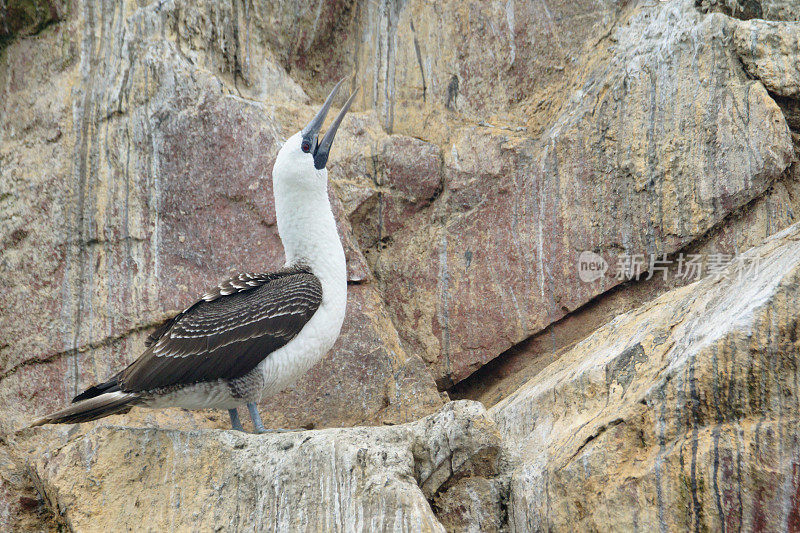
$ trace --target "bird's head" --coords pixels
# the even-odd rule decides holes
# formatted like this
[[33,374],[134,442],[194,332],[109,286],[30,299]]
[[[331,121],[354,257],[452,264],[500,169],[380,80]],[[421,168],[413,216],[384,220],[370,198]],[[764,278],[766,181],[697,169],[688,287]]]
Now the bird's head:
[[344,80],[342,80],[332,90],[322,107],[310,122],[301,130],[288,139],[280,149],[273,168],[273,180],[276,184],[287,185],[295,187],[317,187],[327,185],[327,171],[326,166],[330,150],[337,130],[343,118],[352,104],[357,91],[351,95],[321,140],[317,138],[332,102]]

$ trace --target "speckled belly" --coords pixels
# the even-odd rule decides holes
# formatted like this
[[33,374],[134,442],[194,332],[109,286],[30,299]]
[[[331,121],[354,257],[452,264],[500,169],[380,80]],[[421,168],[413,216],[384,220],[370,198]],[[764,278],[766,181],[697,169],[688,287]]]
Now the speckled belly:
[[259,401],[265,384],[263,373],[256,368],[240,378],[232,380],[221,380],[184,386],[175,386],[155,390],[143,395],[142,405],[149,408],[180,407],[190,409],[229,409],[241,406],[246,403]]

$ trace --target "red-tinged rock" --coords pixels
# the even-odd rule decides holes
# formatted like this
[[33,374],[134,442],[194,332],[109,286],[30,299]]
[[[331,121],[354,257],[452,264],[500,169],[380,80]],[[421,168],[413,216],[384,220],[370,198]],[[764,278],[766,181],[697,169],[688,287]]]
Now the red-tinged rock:
[[283,250],[276,230],[271,178],[271,169],[280,144],[274,124],[256,107],[234,98],[209,96],[197,107],[187,109],[161,122],[156,155],[158,180],[157,231],[153,244],[159,265],[160,298],[168,308],[182,309],[196,296],[234,271],[258,271],[277,267],[283,263]]
[[[440,195],[443,183],[441,151],[438,146],[415,138],[399,135],[382,136],[378,135],[367,139],[373,146],[374,154],[368,157],[360,151],[336,158],[332,164],[331,175],[336,189],[343,198],[344,206],[352,223],[359,246],[368,254],[373,253],[399,229],[406,225],[411,216],[430,205]],[[348,135],[344,140],[350,144],[359,141],[363,144],[366,140],[352,139]]]
[[[89,63],[95,56],[121,58],[102,69],[81,71],[77,61],[57,61],[76,50],[71,46],[51,47],[58,35],[45,34],[40,44],[16,43],[4,51],[9,67],[5,71],[3,120],[15,125],[4,139],[2,185],[12,196],[4,196],[0,208],[13,224],[1,229],[3,297],[0,326],[9,333],[0,344],[0,368],[5,420],[13,426],[65,404],[78,391],[113,374],[142,354],[144,337],[155,325],[194,302],[206,290],[237,271],[269,271],[281,267],[285,259],[275,223],[270,170],[285,133],[275,114],[260,103],[229,94],[224,80],[186,60],[190,56],[206,66],[216,65],[218,50],[207,43],[178,43],[158,37],[176,22],[178,32],[192,32],[180,10],[168,5],[161,16],[152,4],[122,20],[127,30],[98,43],[99,49],[80,49]],[[338,365],[317,373],[316,387],[335,378],[323,374],[351,367],[352,372],[336,375],[342,391],[336,402],[306,403],[312,414],[287,404],[281,420],[312,420],[314,424],[340,425],[356,421],[374,423],[405,421],[440,404],[437,390],[424,369],[396,347],[397,339],[373,288],[355,288],[372,292],[367,310],[356,317],[357,325],[338,346]],[[350,280],[369,283],[370,272],[351,235],[349,224],[334,194],[332,202],[347,255]],[[22,52],[31,48],[53,61],[29,69]],[[49,77],[64,99],[52,104],[52,94],[35,90]],[[347,409],[361,391],[365,391],[358,417]],[[293,103],[301,115],[312,115],[316,108]],[[214,24],[199,8],[197,24]],[[90,23],[78,18],[67,23],[77,27]],[[84,91],[70,91],[62,87],[77,83]],[[63,133],[52,141],[55,123]]]
[[407,355],[401,346],[396,332],[384,308],[378,291],[369,283],[348,286],[348,307],[341,335],[331,352],[291,389],[262,401],[262,416],[267,427],[324,427],[365,424],[397,424],[407,422],[431,413],[441,406],[442,402],[429,371],[418,357]]
[[[152,262],[141,267],[152,275],[152,289],[157,290],[157,303],[141,318],[129,311],[142,305],[142,295],[128,289],[134,286],[130,246],[110,245],[96,247],[95,282],[100,288],[87,287],[99,312],[88,317],[83,326],[107,335],[57,358],[70,363],[66,368],[50,365],[33,365],[47,372],[51,382],[45,390],[63,389],[65,376],[71,376],[64,394],[52,394],[53,401],[34,403],[19,397],[25,414],[42,413],[62,404],[78,390],[107,377],[142,353],[144,332],[137,334],[147,316],[154,323],[191,304],[202,292],[234,271],[267,271],[281,267],[284,259],[275,221],[270,172],[279,144],[269,119],[263,117],[257,107],[235,98],[206,95],[199,105],[162,121],[158,131],[157,174],[159,178],[151,213],[155,229],[149,238],[138,243]],[[298,389],[269,402],[269,421],[288,426],[361,423],[404,422],[431,412],[442,403],[427,369],[403,352],[374,286],[352,284],[348,316],[343,335],[331,354],[332,360],[315,369]],[[368,282],[369,270],[350,234],[350,227],[336,196],[331,196],[349,259],[351,281]],[[17,377],[19,390],[40,391],[39,384]]]
[[381,238],[391,235],[405,224],[410,216],[432,203],[441,191],[443,183],[441,151],[437,145],[407,136],[391,135],[383,142],[381,148],[381,161],[384,166],[383,173],[378,185],[388,187],[388,192],[381,196]]
[[[795,156],[788,126],[778,106],[761,84],[747,78],[727,35],[729,21],[720,17],[703,17],[694,10],[660,5],[640,8],[613,32],[615,46],[598,52],[597,64],[589,62],[565,109],[539,139],[501,128],[466,127],[451,133],[451,148],[444,150],[444,192],[431,208],[410,217],[383,247],[374,263],[392,317],[407,345],[433,365],[440,385],[458,382],[501,353],[621,282],[620,256],[642,258],[642,273],[648,271],[650,256],[674,253],[704,235],[737,209],[763,194],[786,169]],[[602,277],[589,283],[579,278],[578,259],[583,251],[595,252],[609,267]],[[697,40],[719,60],[695,64]],[[665,57],[660,53],[664,46],[672,51]],[[668,25],[670,33],[656,33]]]

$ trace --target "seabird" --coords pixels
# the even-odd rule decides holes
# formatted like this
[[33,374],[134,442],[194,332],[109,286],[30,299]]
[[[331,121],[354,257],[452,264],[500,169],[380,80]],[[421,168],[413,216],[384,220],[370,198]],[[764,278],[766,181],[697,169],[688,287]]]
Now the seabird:
[[335,134],[356,93],[352,94],[322,139],[317,136],[343,79],[334,88],[315,117],[300,131],[286,141],[277,155],[272,174],[277,223],[286,258],[284,269],[269,273],[244,273],[222,282],[195,303],[163,324],[146,340],[146,350],[136,361],[104,383],[94,385],[75,397],[70,406],[35,421],[31,425],[84,422],[129,411],[133,406],[228,409],[233,430],[243,430],[237,408],[246,404],[257,432],[267,432],[257,411],[257,403],[261,398],[278,392],[295,382],[329,351],[339,334],[345,313],[347,285],[345,256],[328,198],[327,160]]

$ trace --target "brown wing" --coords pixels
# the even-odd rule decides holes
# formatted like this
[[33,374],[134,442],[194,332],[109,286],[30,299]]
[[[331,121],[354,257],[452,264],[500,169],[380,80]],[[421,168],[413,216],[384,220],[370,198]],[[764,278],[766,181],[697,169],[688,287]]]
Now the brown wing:
[[225,281],[192,306],[163,325],[148,339],[146,352],[118,376],[120,390],[128,392],[144,391],[175,385],[183,385],[220,379],[233,379],[245,375],[272,352],[283,346],[295,337],[318,309],[322,298],[322,288],[318,278],[307,270],[287,269],[276,273],[261,275],[243,274]]

